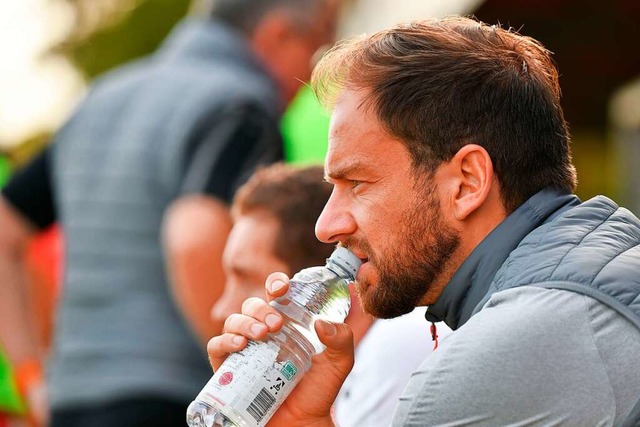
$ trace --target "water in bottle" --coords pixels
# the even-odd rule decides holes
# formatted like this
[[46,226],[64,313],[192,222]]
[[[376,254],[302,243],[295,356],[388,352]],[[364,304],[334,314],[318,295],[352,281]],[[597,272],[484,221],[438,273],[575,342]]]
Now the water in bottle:
[[260,341],[250,340],[247,346],[239,352],[231,354],[215,373],[187,410],[187,422],[190,427],[263,427],[309,368],[312,356],[323,351],[324,347],[315,333],[314,322],[319,318],[335,322],[342,322],[350,309],[349,283],[354,280],[361,261],[344,247],[337,247],[323,267],[313,267],[304,269],[291,278],[288,293],[269,303],[283,314],[284,322],[280,331],[268,335],[267,339]]

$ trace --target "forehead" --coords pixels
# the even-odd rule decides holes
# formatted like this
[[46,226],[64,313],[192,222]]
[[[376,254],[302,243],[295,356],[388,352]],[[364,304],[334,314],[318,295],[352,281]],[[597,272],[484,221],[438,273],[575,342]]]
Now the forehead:
[[250,270],[256,268],[258,258],[262,264],[272,262],[269,260],[276,259],[273,254],[276,237],[280,229],[278,221],[271,215],[264,213],[252,213],[254,214],[241,215],[236,219],[226,244],[224,254],[224,263],[226,268],[240,268],[243,270]]
[[340,3],[334,0],[317,1],[315,7],[304,12],[307,16],[312,14],[312,19],[305,19],[305,29],[310,37],[315,38],[324,43],[330,43],[334,41],[337,28],[338,16],[340,9]]
[[364,171],[374,174],[387,174],[392,169],[406,169],[410,164],[410,158],[408,150],[399,140],[388,133],[381,124],[371,106],[365,103],[366,92],[349,90],[342,93],[337,100],[332,113],[329,132],[329,147],[326,159],[325,168],[327,176],[341,178],[348,172],[357,171]]
[[329,32],[335,32],[339,13],[341,9],[342,4],[340,0],[324,0],[317,2],[318,7],[316,9],[314,19],[315,24],[322,27]]

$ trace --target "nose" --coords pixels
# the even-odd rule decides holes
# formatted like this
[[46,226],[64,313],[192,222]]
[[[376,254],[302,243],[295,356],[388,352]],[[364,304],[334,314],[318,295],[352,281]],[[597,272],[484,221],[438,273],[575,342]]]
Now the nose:
[[317,221],[315,230],[316,236],[320,241],[327,243],[336,243],[345,240],[355,232],[357,226],[353,216],[344,197],[342,197],[338,189],[335,186],[333,191]]
[[240,311],[240,307],[237,302],[233,292],[229,292],[227,289],[214,305],[211,310],[211,317],[214,323],[217,324],[223,325],[226,319],[232,314]]

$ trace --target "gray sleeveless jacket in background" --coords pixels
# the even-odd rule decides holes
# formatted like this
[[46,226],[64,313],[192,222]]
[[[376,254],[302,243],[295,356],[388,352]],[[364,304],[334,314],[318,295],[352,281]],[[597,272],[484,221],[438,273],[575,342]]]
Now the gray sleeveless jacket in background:
[[[165,210],[176,197],[185,192],[198,190],[197,174],[186,169],[198,166],[198,151],[194,162],[188,162],[188,146],[208,137],[206,158],[214,161],[200,166],[207,167],[215,163],[236,161],[224,158],[226,146],[215,144],[216,131],[226,138],[224,118],[234,109],[251,108],[260,112],[275,136],[282,105],[274,84],[240,37],[227,28],[211,22],[187,21],[177,28],[157,54],[111,73],[97,82],[71,119],[56,136],[53,147],[54,192],[60,221],[64,226],[66,268],[55,330],[55,340],[49,374],[50,392],[54,408],[142,396],[166,397],[191,401],[211,375],[204,348],[199,345],[172,301],[163,259],[160,231]],[[256,165],[281,160],[281,144],[278,135],[253,146],[240,170],[229,172],[230,180],[219,185],[225,189],[217,196],[228,202],[235,189]]]

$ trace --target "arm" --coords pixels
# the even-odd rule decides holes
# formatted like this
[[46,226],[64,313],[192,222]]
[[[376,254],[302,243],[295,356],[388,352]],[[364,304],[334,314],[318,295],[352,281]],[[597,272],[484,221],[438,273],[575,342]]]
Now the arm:
[[232,103],[213,109],[208,120],[200,119],[201,129],[194,131],[194,137],[185,146],[185,160],[181,186],[181,196],[173,202],[165,214],[162,233],[172,292],[178,306],[192,328],[204,345],[217,332],[211,317],[211,309],[224,290],[225,278],[222,267],[222,254],[232,223],[228,208],[237,187],[262,163],[270,163],[280,159],[277,154],[281,152],[281,144],[275,123],[256,106]]
[[[347,324],[338,324],[317,320],[315,324],[316,333],[327,349],[313,357],[310,369],[271,419],[268,425],[279,426],[301,426],[328,427],[334,425],[330,413],[334,401],[343,383],[353,366],[354,358],[353,334]],[[245,347],[248,339],[262,339],[270,332],[277,332],[282,327],[282,318],[278,311],[259,298],[250,298],[243,303],[242,314],[231,315],[225,323],[224,334],[214,338],[209,342],[208,351],[211,363],[214,370],[220,366],[229,353],[238,351]],[[272,300],[286,293],[288,289],[288,278],[283,273],[273,273],[266,279],[267,299]]]
[[40,352],[36,343],[35,331],[27,301],[24,255],[27,244],[30,239],[35,233],[33,227],[1,196],[0,201],[0,274],[0,319],[0,338],[4,348],[11,362],[17,365],[24,361],[36,359],[40,359]]
[[4,198],[0,196],[0,285],[0,342],[14,368],[20,393],[28,401],[28,406],[38,425],[44,425],[47,415],[47,401],[43,376],[41,370],[43,355],[37,343],[34,319],[28,302],[24,258],[24,254],[28,241],[36,231]]
[[209,196],[196,194],[181,197],[172,204],[165,216],[163,224],[163,242],[172,291],[177,304],[196,334],[204,345],[216,330],[210,316],[210,309],[223,292],[225,280],[222,265],[222,254],[227,237],[231,227],[231,219],[227,207],[220,201]]
[[18,171],[2,191],[0,198],[0,342],[14,368],[14,375],[21,395],[26,398],[30,413],[37,425],[44,425],[48,416],[48,405],[42,372],[43,351],[37,338],[33,308],[29,305],[25,257],[25,250],[28,242],[38,229],[44,229],[55,221],[55,209],[52,195],[49,170],[50,149],[47,149],[26,167]]

